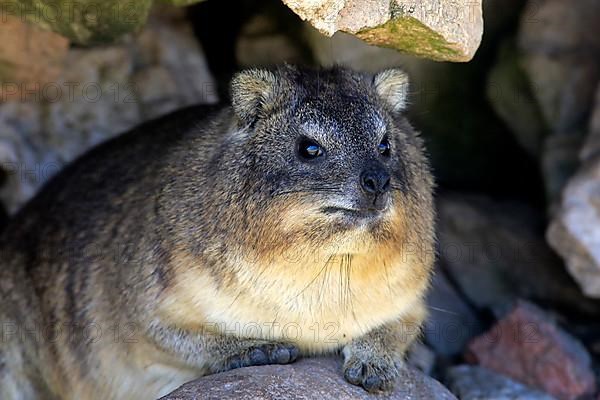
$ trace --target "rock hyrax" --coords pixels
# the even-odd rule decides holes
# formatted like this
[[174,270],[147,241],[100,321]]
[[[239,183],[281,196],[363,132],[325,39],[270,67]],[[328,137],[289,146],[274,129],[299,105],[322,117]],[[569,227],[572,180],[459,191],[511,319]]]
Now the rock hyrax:
[[389,391],[402,366],[402,356],[426,314],[423,300],[433,261],[432,179],[421,141],[404,116],[408,86],[406,74],[394,68],[370,76],[341,68],[315,70],[285,66],[271,70],[253,69],[236,74],[231,85],[232,105],[219,108],[193,107],[143,125],[89,152],[54,178],[4,229],[0,247],[2,253],[0,275],[2,338],[0,345],[0,398],[5,399],[148,399],[163,396],[183,383],[203,375],[250,365],[293,362],[297,357],[341,351],[345,379],[370,391]]

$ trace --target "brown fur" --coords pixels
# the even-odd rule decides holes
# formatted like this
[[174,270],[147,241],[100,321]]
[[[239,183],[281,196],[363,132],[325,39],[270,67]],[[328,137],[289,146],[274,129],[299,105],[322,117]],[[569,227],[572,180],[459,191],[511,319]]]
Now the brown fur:
[[[0,398],[5,399],[145,399],[161,397],[185,382],[208,373],[267,362],[288,363],[301,356],[342,350],[346,379],[373,391],[390,389],[402,365],[402,357],[425,316],[423,300],[433,261],[432,180],[420,140],[403,116],[407,86],[405,74],[395,69],[372,77],[339,68],[315,71],[286,66],[272,71],[253,70],[238,74],[232,84],[232,106],[219,109],[191,108],[144,125],[90,152],[53,179],[8,225],[1,238],[0,292],[3,339],[0,343]],[[357,204],[361,197],[356,178],[367,162],[385,166],[392,176],[389,206],[374,223],[353,223],[323,211],[332,203]],[[322,162],[308,163],[296,160],[294,143],[300,135],[314,135],[328,151]],[[384,134],[390,139],[392,156],[384,159],[375,151]]]

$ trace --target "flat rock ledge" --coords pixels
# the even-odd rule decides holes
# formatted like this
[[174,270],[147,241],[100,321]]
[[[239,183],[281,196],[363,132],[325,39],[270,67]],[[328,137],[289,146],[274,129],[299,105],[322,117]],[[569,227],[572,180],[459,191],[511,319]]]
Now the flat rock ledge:
[[172,393],[161,399],[166,400],[217,399],[262,399],[266,400],[275,399],[369,399],[414,400],[422,399],[457,400],[443,385],[431,378],[413,369],[407,369],[400,378],[394,392],[387,395],[371,395],[359,387],[351,385],[345,381],[341,373],[341,361],[333,358],[307,358],[288,365],[272,365],[242,368],[204,377],[183,385]]

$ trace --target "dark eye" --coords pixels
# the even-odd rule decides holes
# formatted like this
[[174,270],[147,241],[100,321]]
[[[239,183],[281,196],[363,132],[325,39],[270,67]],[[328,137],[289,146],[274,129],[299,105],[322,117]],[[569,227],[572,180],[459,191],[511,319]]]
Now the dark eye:
[[387,138],[384,138],[378,146],[378,150],[381,155],[386,156],[386,157],[390,155],[390,144]]
[[298,153],[300,157],[307,160],[311,160],[319,157],[324,154],[324,150],[321,145],[312,140],[305,138],[300,141],[298,148]]

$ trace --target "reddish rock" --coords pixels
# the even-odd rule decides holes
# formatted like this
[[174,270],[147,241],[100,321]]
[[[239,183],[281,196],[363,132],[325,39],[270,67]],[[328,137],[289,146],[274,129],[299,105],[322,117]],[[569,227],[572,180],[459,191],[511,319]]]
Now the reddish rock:
[[19,18],[13,16],[1,14],[0,23],[0,102],[8,100],[21,100],[38,96],[35,94],[45,90],[52,90],[47,85],[56,85],[55,81],[62,71],[69,46],[69,41],[60,35],[24,22]]
[[467,360],[542,390],[560,399],[569,400],[592,394],[595,390],[595,380],[591,368],[590,356],[580,343],[556,325],[542,310],[527,302],[519,301],[511,311],[485,334],[477,337],[469,344],[466,356]]

